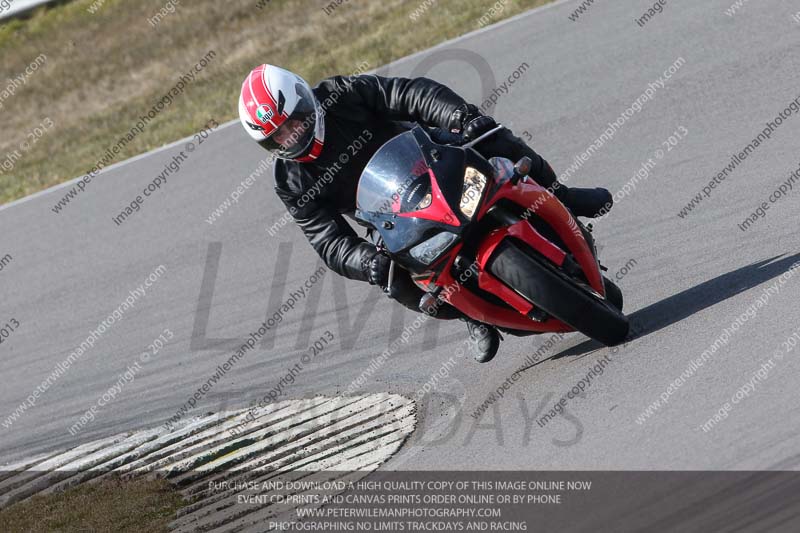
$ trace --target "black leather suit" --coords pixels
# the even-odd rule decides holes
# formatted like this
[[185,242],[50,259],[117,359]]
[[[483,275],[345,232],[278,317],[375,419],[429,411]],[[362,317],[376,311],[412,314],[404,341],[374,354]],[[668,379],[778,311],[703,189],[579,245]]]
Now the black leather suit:
[[[348,77],[336,76],[322,81],[313,91],[323,108],[325,127],[324,145],[320,156],[314,161],[303,163],[281,159],[277,160],[274,168],[275,190],[313,247],[331,270],[350,279],[368,281],[367,265],[376,253],[375,244],[358,236],[342,215],[352,216],[355,209],[357,185],[362,171],[373,154],[388,140],[409,127],[402,122],[414,122],[447,130],[460,130],[464,116],[477,111],[449,88],[427,78],[409,79],[362,75]],[[502,156],[514,160],[527,156],[533,160],[531,177],[547,188],[557,179],[548,163],[506,128],[491,141],[479,144],[482,155]],[[400,295],[397,299],[405,306],[416,310],[422,291],[415,286],[408,275],[396,277]],[[440,313],[439,318],[455,318],[447,313]]]

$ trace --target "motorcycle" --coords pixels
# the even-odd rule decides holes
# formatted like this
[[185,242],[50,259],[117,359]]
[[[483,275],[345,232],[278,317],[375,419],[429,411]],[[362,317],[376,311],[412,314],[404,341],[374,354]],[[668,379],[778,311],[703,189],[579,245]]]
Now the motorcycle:
[[517,335],[578,331],[608,346],[621,343],[628,335],[629,321],[622,312],[623,298],[619,288],[603,276],[590,226],[583,226],[552,193],[529,178],[531,162],[527,157],[515,163],[503,157],[485,158],[473,147],[499,130],[500,126],[467,143],[440,141],[430,130],[417,126],[387,141],[373,156],[359,178],[355,216],[358,222],[379,232],[379,249],[392,259],[387,290],[391,296],[396,265],[409,271],[415,284],[426,292],[419,308],[434,315],[436,307],[446,302],[473,319]]

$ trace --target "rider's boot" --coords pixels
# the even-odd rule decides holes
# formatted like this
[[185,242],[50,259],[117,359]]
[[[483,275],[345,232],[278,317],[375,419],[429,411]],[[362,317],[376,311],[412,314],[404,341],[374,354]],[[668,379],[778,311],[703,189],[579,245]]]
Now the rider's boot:
[[610,192],[604,188],[587,188],[567,187],[562,185],[556,189],[556,195],[575,216],[590,218],[595,218],[607,214],[613,205],[613,198]]
[[477,362],[486,363],[493,359],[498,350],[501,336],[496,327],[471,319],[449,304],[438,301],[430,293],[425,293],[420,300],[418,306],[420,311],[430,316],[442,319],[451,319],[458,318],[467,324],[473,355]]
[[493,326],[467,318],[463,318],[467,325],[469,333],[473,355],[476,361],[480,363],[486,363],[492,360],[496,354],[498,350],[501,337],[497,329]]

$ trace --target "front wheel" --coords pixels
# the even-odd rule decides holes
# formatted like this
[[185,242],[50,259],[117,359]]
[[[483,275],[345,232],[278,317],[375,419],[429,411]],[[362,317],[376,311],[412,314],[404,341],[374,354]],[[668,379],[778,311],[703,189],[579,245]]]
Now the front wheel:
[[605,290],[606,292],[606,299],[620,311],[622,311],[624,302],[623,295],[620,288],[612,281],[608,277],[603,276]]
[[628,336],[629,324],[627,317],[609,301],[603,299],[583,288],[565,274],[543,260],[539,260],[523,250],[520,244],[508,240],[501,245],[487,267],[490,272],[508,286],[549,314],[589,337],[609,346],[621,343]]

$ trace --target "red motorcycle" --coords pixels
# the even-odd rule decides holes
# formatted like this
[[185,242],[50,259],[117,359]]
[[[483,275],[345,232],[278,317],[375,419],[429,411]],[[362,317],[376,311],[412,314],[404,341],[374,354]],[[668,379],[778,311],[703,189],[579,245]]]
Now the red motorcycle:
[[392,260],[388,290],[391,294],[395,264],[409,271],[415,283],[426,292],[424,307],[445,301],[469,317],[518,335],[576,330],[606,345],[618,344],[628,336],[629,322],[622,312],[622,291],[602,275],[590,229],[582,225],[554,195],[528,177],[531,161],[526,157],[515,164],[504,158],[485,159],[472,147],[496,132],[499,127],[464,145],[435,142],[427,130],[418,126],[389,140],[371,159],[361,175],[357,193],[356,219],[380,233],[380,247]]

